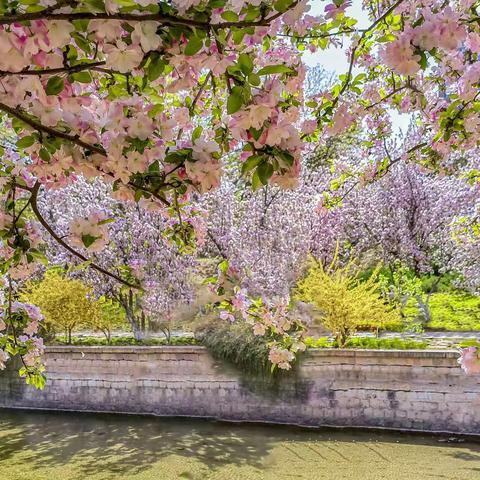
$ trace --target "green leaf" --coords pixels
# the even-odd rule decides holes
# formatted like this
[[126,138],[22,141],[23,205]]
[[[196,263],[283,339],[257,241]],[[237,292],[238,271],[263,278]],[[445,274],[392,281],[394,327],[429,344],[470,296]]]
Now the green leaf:
[[149,81],[153,81],[160,77],[160,75],[164,72],[166,63],[160,57],[156,52],[152,57],[149,66],[148,65],[147,77]]
[[254,73],[251,73],[248,77],[248,79],[251,85],[257,86],[260,85],[261,81],[260,76]]
[[286,12],[293,2],[293,0],[277,0],[274,4],[274,6],[275,10],[282,13]]
[[238,14],[232,11],[226,11],[221,14],[221,17],[228,22],[237,22],[239,19]]
[[81,34],[77,32],[72,32],[72,36],[75,40],[76,45],[88,55],[92,53],[92,49],[90,44]]
[[109,218],[98,222],[98,225],[102,225],[109,224],[115,222],[115,219],[113,218]]
[[258,155],[252,155],[249,157],[242,163],[241,170],[242,175],[244,175],[248,172],[250,171],[258,165],[262,159],[262,156]]
[[47,149],[46,149],[42,147],[39,152],[39,155],[42,160],[46,162],[49,162],[50,160],[50,155]]
[[256,141],[258,141],[262,133],[262,128],[258,130],[257,130],[252,127],[249,130],[249,132]]
[[415,53],[417,53],[420,55],[420,59],[419,63],[422,69],[422,70],[426,70],[428,63],[427,57],[424,51],[419,51]]
[[249,75],[253,70],[254,65],[252,60],[248,54],[243,53],[239,55],[238,62],[239,67],[240,66],[241,70],[245,75]]
[[96,237],[88,234],[84,234],[83,236],[82,234],[82,241],[86,248],[90,247],[99,237]]
[[280,149],[277,153],[277,157],[278,157],[288,166],[292,166],[294,162],[294,157],[289,153],[285,151],[281,150]]
[[63,91],[64,87],[64,79],[58,76],[52,76],[54,77],[50,77],[47,83],[46,87],[46,91],[47,95],[57,95]]
[[387,34],[377,38],[377,42],[381,43],[390,42],[396,39],[395,35],[394,35],[390,33]]
[[280,74],[283,73],[294,73],[293,69],[285,65],[270,65],[264,67],[258,71],[258,75]]
[[262,162],[257,168],[256,173],[257,173],[260,180],[263,185],[266,185],[273,174],[273,167],[270,163],[266,162]]
[[246,34],[246,29],[239,29],[234,31],[232,37],[235,44],[238,45],[242,42],[244,37]]
[[203,131],[203,127],[202,126],[198,126],[193,130],[192,135],[192,143],[193,143],[198,139],[199,139]]
[[80,83],[84,83],[86,84],[91,83],[92,79],[91,74],[87,71],[81,71],[83,72],[78,72],[71,75],[72,80]]
[[252,190],[255,191],[262,187],[263,185],[263,184],[260,179],[258,172],[258,169],[257,169],[252,176]]
[[25,136],[17,141],[16,144],[19,149],[22,149],[27,148],[31,146],[35,143],[35,137],[31,136]]
[[232,114],[238,111],[242,107],[243,103],[243,98],[239,95],[237,93],[233,93],[228,97],[227,104],[227,112],[228,114]]
[[218,264],[218,268],[223,274],[227,273],[229,267],[229,263],[227,259],[223,260]]
[[203,41],[199,38],[195,36],[191,36],[193,37],[190,37],[189,41],[184,51],[185,55],[190,56],[195,55],[203,46]]

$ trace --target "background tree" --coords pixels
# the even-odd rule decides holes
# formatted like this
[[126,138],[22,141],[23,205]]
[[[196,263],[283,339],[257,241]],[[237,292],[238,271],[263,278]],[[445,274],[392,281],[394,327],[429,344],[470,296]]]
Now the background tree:
[[322,262],[313,262],[305,278],[299,281],[295,296],[303,301],[312,303],[318,311],[322,323],[333,334],[337,346],[344,347],[347,340],[368,319],[369,324],[376,326],[377,330],[398,317],[398,313],[386,304],[380,295],[378,280],[378,270],[373,273],[367,281],[361,281],[352,262],[344,266],[339,266],[333,263],[326,267]]
[[[65,188],[46,192],[40,199],[40,205],[44,214],[60,235],[69,239],[71,223],[76,216],[88,216],[95,204],[95,210],[103,212],[105,217],[113,220],[106,225],[110,240],[100,252],[92,256],[93,261],[104,268],[130,279],[140,279],[144,287],[143,292],[130,288],[87,268],[80,268],[72,274],[91,285],[97,297],[104,295],[116,301],[124,309],[125,315],[137,339],[142,338],[150,327],[157,323],[164,322],[180,304],[190,302],[195,294],[190,281],[190,274],[196,263],[195,257],[190,254],[181,254],[177,246],[166,238],[167,230],[175,226],[175,220],[171,220],[156,212],[152,212],[142,208],[134,203],[121,203],[113,199],[110,194],[110,186],[98,180],[92,182],[80,177],[76,182]],[[52,264],[63,265],[77,262],[55,242],[50,242],[48,252]],[[201,222],[201,218],[194,212],[192,216],[183,218],[184,222]]]
[[77,279],[65,278],[57,269],[46,272],[43,281],[28,281],[21,295],[22,300],[37,305],[43,313],[46,323],[54,332],[63,331],[68,344],[72,342],[72,333],[76,328],[100,324],[102,312],[99,305],[94,297],[92,289]]

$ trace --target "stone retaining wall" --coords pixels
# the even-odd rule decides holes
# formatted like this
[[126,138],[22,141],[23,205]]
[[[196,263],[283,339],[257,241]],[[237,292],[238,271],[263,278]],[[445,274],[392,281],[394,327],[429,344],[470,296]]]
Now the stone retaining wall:
[[0,373],[0,407],[122,412],[176,416],[198,416],[229,420],[262,421],[308,425],[323,425],[373,427],[480,434],[480,377],[466,377],[456,363],[457,353],[448,351],[406,351],[324,350],[312,351],[304,356],[297,371],[286,376],[277,384],[268,386],[239,373],[236,369],[214,361],[203,347],[48,347],[46,355],[48,382],[44,391],[37,391],[23,383],[12,368]]

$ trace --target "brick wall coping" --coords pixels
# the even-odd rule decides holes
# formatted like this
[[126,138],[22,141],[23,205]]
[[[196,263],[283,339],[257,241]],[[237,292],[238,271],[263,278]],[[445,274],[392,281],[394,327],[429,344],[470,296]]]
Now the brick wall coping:
[[[317,357],[379,357],[402,358],[458,358],[459,354],[456,350],[421,350],[417,349],[409,350],[386,350],[376,349],[372,350],[364,349],[309,349],[307,355]],[[67,345],[63,346],[46,346],[46,353],[77,353],[81,352],[100,353],[133,353],[169,354],[173,353],[186,354],[193,354],[206,353],[207,349],[202,346],[95,346],[80,346]]]

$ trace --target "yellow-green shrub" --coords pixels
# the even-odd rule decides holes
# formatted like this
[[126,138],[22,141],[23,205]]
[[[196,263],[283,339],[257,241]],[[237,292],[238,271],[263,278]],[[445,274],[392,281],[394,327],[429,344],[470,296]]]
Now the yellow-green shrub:
[[38,282],[31,281],[27,283],[25,288],[21,295],[22,300],[37,305],[44,316],[46,325],[56,332],[60,331],[64,332],[70,344],[72,331],[81,326],[89,326],[101,321],[101,313],[98,302],[94,299],[92,289],[78,280],[65,277],[56,270],[47,271],[42,281]]
[[352,262],[343,267],[339,267],[335,261],[327,268],[321,263],[312,263],[306,277],[298,283],[295,296],[299,300],[313,304],[319,314],[321,321],[327,329],[331,331],[334,336],[338,346],[343,347],[348,339],[357,329],[359,325],[367,323],[381,329],[386,324],[398,319],[398,312],[384,303],[378,289],[378,270],[373,273],[367,281],[360,280]]

